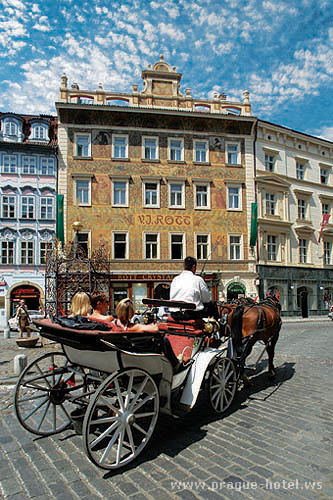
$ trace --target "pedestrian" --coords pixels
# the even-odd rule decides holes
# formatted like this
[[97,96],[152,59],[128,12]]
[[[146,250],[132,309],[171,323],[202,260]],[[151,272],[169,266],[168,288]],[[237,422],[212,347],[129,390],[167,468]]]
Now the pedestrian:
[[19,337],[22,338],[24,337],[24,333],[26,330],[27,334],[28,339],[31,335],[30,326],[30,317],[27,309],[25,304],[25,300],[21,298],[18,308],[17,308],[15,317],[17,318],[19,327]]

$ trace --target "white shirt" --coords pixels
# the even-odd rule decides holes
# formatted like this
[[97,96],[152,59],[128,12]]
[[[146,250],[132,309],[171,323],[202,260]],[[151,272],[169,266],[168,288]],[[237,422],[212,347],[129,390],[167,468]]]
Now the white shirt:
[[204,303],[210,302],[210,294],[207,286],[204,280],[199,276],[192,273],[193,272],[185,269],[182,273],[174,278],[171,284],[170,291],[170,300],[176,300],[195,303],[196,305],[196,310],[202,310],[204,307]]

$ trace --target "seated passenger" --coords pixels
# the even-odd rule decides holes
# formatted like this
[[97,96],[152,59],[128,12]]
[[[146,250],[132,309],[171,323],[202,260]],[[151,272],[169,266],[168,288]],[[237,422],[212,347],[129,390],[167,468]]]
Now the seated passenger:
[[[136,332],[152,332],[157,333],[159,330],[158,325],[154,323],[145,325],[141,324],[135,324],[131,323],[131,319],[134,315],[134,308],[132,303],[129,298],[125,298],[118,303],[115,310],[117,318],[113,320],[113,324],[118,327],[122,328],[127,331]],[[164,337],[163,342],[165,356],[169,359],[174,369],[174,371],[178,371],[182,365],[182,359],[178,359],[174,353],[170,343],[168,339]]]
[[83,292],[78,292],[73,296],[71,304],[69,317],[78,316],[82,316],[87,317],[90,313],[92,309],[89,295],[85,292],[81,291]]
[[134,315],[134,309],[132,301],[128,298],[123,299],[117,304],[115,312],[118,318],[113,320],[113,324],[118,327],[122,328],[125,330],[137,332],[158,332],[158,326],[155,324],[144,325],[140,324],[132,324],[131,319]]
[[94,320],[113,321],[113,315],[107,315],[108,305],[109,305],[107,297],[105,293],[96,292],[92,294],[90,301],[93,311],[89,316],[89,319]]

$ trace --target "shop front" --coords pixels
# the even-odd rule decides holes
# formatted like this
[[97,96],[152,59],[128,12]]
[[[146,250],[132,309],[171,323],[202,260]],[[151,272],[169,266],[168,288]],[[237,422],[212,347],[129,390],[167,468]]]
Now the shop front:
[[246,288],[245,287],[241,282],[233,282],[228,285],[227,290],[227,302],[229,302],[233,300],[236,300],[242,297],[245,297]]
[[[156,273],[156,274],[145,273],[135,274],[127,273],[125,274],[113,274],[111,277],[111,286],[110,295],[111,311],[114,313],[117,303],[124,298],[128,297],[133,301],[134,308],[137,313],[144,311],[145,307],[142,303],[142,298],[155,298],[169,300],[171,280],[179,273],[171,274]],[[211,292],[213,301],[217,299],[217,295],[218,281],[215,274],[205,274],[205,280]]]
[[24,299],[28,310],[38,310],[40,306],[40,292],[38,288],[30,285],[21,285],[12,289],[10,297],[10,316],[15,315],[16,308],[20,300]]

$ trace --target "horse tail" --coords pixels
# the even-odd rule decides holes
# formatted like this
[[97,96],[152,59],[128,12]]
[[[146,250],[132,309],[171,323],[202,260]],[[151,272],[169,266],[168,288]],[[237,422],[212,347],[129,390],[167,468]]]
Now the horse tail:
[[236,351],[238,350],[242,343],[242,320],[244,311],[244,307],[243,305],[239,305],[234,309],[232,317],[231,334],[233,345]]

